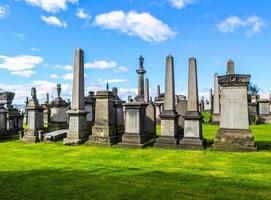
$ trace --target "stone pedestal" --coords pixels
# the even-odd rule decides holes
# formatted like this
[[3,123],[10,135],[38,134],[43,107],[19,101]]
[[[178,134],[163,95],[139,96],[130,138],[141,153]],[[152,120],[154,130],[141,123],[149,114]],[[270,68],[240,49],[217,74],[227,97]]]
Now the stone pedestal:
[[222,87],[221,92],[221,109],[220,128],[217,135],[214,140],[213,149],[217,150],[234,151],[248,151],[257,150],[250,130],[249,129],[248,111],[247,94],[247,86],[250,81],[250,75],[246,75],[230,74],[232,75],[220,76],[219,79],[219,83]]
[[150,140],[149,139],[149,135],[146,133],[144,128],[145,126],[146,111],[145,110],[148,104],[144,103],[140,103],[134,102],[136,103],[130,102],[132,103],[128,103],[124,104],[125,110],[125,132],[122,137],[122,142],[117,145],[120,147],[124,147],[141,148],[151,144]]
[[259,117],[258,122],[261,123],[271,123],[271,119],[270,106],[270,100],[268,99],[260,99],[259,101],[258,99],[258,103]]
[[28,115],[28,127],[23,136],[21,139],[21,142],[26,143],[34,143],[39,142],[39,136],[38,132],[43,128],[43,109],[40,105],[39,107],[38,101],[34,98],[29,101],[27,109]]
[[108,145],[110,146],[115,144],[119,141],[119,137],[117,136],[116,127],[116,121],[115,117],[116,117],[114,110],[114,97],[115,97],[111,91],[105,90],[107,91],[98,91],[95,97],[96,98],[95,119],[94,125],[92,128],[92,135],[90,135],[89,139],[88,144]]
[[69,115],[69,129],[67,134],[67,138],[64,138],[64,141],[63,141],[65,145],[78,145],[83,143],[87,141],[89,135],[89,131],[88,131],[86,119],[87,111],[83,110],[71,110],[66,113]]

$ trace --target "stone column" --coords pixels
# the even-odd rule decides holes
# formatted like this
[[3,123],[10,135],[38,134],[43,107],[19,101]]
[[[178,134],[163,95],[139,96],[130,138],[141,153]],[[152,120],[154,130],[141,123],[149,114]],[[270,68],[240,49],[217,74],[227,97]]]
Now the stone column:
[[230,74],[232,75],[220,76],[218,79],[221,86],[221,109],[220,128],[217,135],[214,140],[213,149],[217,150],[236,151],[255,151],[256,149],[254,141],[250,130],[249,129],[248,108],[247,87],[250,81],[250,75],[244,75]]
[[89,132],[87,126],[87,121],[86,119],[87,111],[85,111],[84,92],[84,53],[82,49],[76,49],[75,52],[75,60],[74,67],[73,82],[72,101],[71,110],[67,112],[69,116],[69,130],[67,134],[67,138],[64,139],[64,144],[69,145],[77,145],[81,143],[83,143],[88,140]]
[[92,128],[92,135],[89,136],[89,139],[88,144],[96,144],[107,145],[112,146],[110,145],[118,144],[117,143],[119,139],[117,135],[116,128],[116,124],[114,108],[114,97],[115,97],[112,92],[113,91],[106,90],[104,91],[98,91],[95,96],[96,100],[95,117],[94,125]]
[[147,79],[145,79],[145,83],[144,96],[144,102],[147,102],[148,104],[149,100],[149,80]]
[[159,98],[161,96],[160,89],[160,85],[157,85],[157,97]]
[[213,111],[213,92],[211,88],[209,90],[209,101],[210,109],[210,113],[214,112]]
[[34,88],[32,88],[31,93],[32,98],[29,102],[27,106],[28,118],[28,127],[21,140],[24,143],[34,143],[39,142],[39,132],[43,127],[43,109],[39,104],[36,94],[36,89]]
[[184,137],[180,142],[179,148],[192,148],[190,149],[199,148],[204,148],[206,144],[206,140],[203,138],[202,133],[202,120],[203,120],[200,112],[199,111],[198,87],[197,74],[197,66],[196,59],[193,57],[189,59],[188,85],[188,91],[187,110],[184,117],[185,121],[184,124]]
[[227,64],[227,71],[226,75],[230,75],[235,74],[234,63],[232,60],[229,60]]
[[146,72],[144,69],[143,64],[144,66],[144,60],[143,56],[140,56],[139,61],[139,67],[136,71],[138,75],[138,94],[135,98],[135,100],[139,102],[143,102],[144,100],[144,75]]
[[165,85],[165,92],[164,105],[164,109],[161,114],[160,116],[161,122],[161,134],[160,138],[157,139],[156,145],[157,147],[166,148],[177,148],[177,145],[179,141],[178,128],[178,118],[179,116],[176,111],[175,104],[175,91],[174,70],[174,62],[173,58],[170,54],[166,60],[166,64]]
[[214,91],[213,104],[213,108],[212,119],[211,124],[219,124],[220,118],[220,93],[218,81],[218,75],[219,74],[215,73],[214,78]]

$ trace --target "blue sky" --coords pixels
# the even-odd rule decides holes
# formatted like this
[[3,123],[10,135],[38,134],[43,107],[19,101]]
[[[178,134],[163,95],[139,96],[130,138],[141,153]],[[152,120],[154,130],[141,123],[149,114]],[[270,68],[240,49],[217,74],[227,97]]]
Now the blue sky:
[[208,88],[213,87],[213,75],[216,71],[221,75],[225,74],[227,60],[231,58],[235,61],[236,73],[252,74],[252,82],[258,85],[263,93],[270,92],[271,56],[271,32],[270,28],[271,20],[271,1],[267,0],[112,0],[0,0],[0,89],[16,91],[16,102],[22,102],[25,97],[30,95],[30,88],[33,86],[37,87],[39,99],[43,100],[46,92],[56,97],[56,83],[62,83],[63,89],[63,95],[66,99],[71,95],[73,55],[74,49],[80,47],[85,51],[85,83],[86,91],[104,89],[108,80],[110,87],[115,86],[119,88],[120,94],[123,98],[129,94],[135,95],[137,84],[137,76],[135,72],[138,65],[138,57],[142,54],[145,58],[146,77],[150,79],[151,95],[155,95],[156,85],[160,83],[162,90],[164,86],[165,59],[168,54],[173,55],[175,60],[175,81],[177,94],[186,94],[187,89],[187,70],[189,57],[193,56],[197,58],[200,95],[207,95]]

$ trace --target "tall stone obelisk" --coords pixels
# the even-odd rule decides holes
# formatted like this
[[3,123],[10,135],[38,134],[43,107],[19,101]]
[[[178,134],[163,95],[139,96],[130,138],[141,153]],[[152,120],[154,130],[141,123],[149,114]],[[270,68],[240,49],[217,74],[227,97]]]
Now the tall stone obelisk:
[[145,86],[144,93],[144,102],[148,102],[147,103],[150,101],[149,94],[149,80],[147,79],[145,79],[145,83],[144,88]]
[[218,81],[218,75],[216,72],[214,75],[214,93],[213,102],[212,117],[211,124],[219,124],[220,118],[220,91]]
[[67,138],[64,139],[64,144],[69,145],[77,145],[83,143],[88,139],[89,133],[87,126],[87,121],[86,116],[88,112],[85,110],[84,93],[84,53],[82,49],[76,49],[75,52],[74,71],[73,78],[73,82],[72,101],[71,110],[67,112],[69,115],[69,130],[67,134]]
[[140,56],[139,61],[139,67],[136,71],[138,75],[138,94],[135,98],[136,101],[139,102],[144,102],[144,75],[146,72],[144,69],[143,64],[144,66],[144,60],[143,56]]
[[182,148],[201,148],[205,147],[206,141],[203,137],[202,134],[202,118],[203,118],[200,112],[199,113],[198,92],[197,70],[197,66],[196,59],[193,57],[189,59],[189,64],[188,85],[188,95],[187,110],[184,117],[185,120],[184,125],[184,137],[185,138],[181,139],[179,147]]
[[174,70],[174,61],[173,56],[169,55],[166,60],[166,64],[165,85],[165,92],[164,105],[164,109],[160,116],[161,122],[161,134],[160,138],[157,139],[156,145],[157,147],[166,148],[177,148],[177,145],[179,141],[178,128],[178,118],[179,116],[176,111],[175,102],[175,91]]

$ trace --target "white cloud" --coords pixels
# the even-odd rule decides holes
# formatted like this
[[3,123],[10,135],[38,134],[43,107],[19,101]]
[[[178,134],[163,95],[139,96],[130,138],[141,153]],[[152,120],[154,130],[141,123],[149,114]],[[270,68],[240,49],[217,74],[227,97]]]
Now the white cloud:
[[72,71],[73,69],[74,68],[70,65],[66,65],[64,66],[60,65],[56,65],[56,68],[61,69],[67,70],[68,71]]
[[172,7],[174,7],[178,9],[182,9],[188,5],[190,4],[194,4],[195,2],[195,0],[168,0]]
[[14,75],[25,77],[30,77],[37,72],[33,71],[34,70],[23,70],[21,71],[12,71],[11,74]]
[[25,35],[22,33],[17,33],[13,35],[15,36],[13,37],[16,37],[22,40],[26,39],[25,38]]
[[120,83],[127,82],[127,80],[125,79],[107,79],[109,80],[104,80],[104,83]]
[[9,6],[7,5],[3,6],[0,6],[0,19],[2,19],[6,17],[10,14]]
[[38,47],[33,47],[29,49],[32,51],[41,52],[42,50]]
[[85,63],[85,67],[87,68],[96,69],[108,69],[117,67],[118,64],[114,61],[110,61],[100,60],[99,61],[95,61],[91,63]]
[[38,56],[24,55],[20,55],[12,57],[6,56],[4,55],[0,55],[0,69],[6,69],[10,71],[19,71],[28,70],[33,68],[37,65],[43,62],[43,58]]
[[265,26],[265,24],[261,18],[255,15],[254,15],[244,19],[243,19],[237,16],[231,16],[227,18],[218,24],[217,23],[217,28],[220,32],[227,33],[234,33],[238,28],[242,27],[247,28],[246,35],[249,37],[253,36],[254,34],[262,31],[262,30]]
[[103,28],[106,29],[118,30],[130,36],[134,35],[139,37],[146,41],[153,42],[160,42],[164,41],[168,39],[172,39],[176,36],[175,32],[171,30],[169,26],[153,16],[147,12],[139,13],[135,11],[131,11],[126,13],[122,11],[112,11],[112,12],[101,14],[95,17],[94,24]]
[[50,77],[54,79],[56,79],[60,77],[56,74],[51,74]]
[[73,80],[73,73],[68,73],[64,75],[61,77],[66,80]]
[[128,70],[129,69],[123,66],[121,66],[118,68],[120,71],[127,72]]
[[53,25],[54,26],[66,28],[67,27],[67,23],[65,21],[61,21],[61,20],[54,16],[47,16],[49,17],[45,16],[41,16],[41,19],[46,23],[50,25]]
[[87,11],[85,9],[79,8],[78,10],[77,8],[76,16],[81,19],[88,20],[91,18],[91,17]]
[[68,6],[66,5],[69,3],[74,4],[78,3],[78,0],[23,0],[27,3],[33,6],[39,7],[48,12],[52,12],[53,13],[57,12],[61,10],[66,10]]
[[[46,94],[47,93],[56,95],[56,87],[57,83],[48,81],[40,80],[35,80],[25,84],[14,84],[16,85],[8,84],[0,84],[0,88],[2,88],[6,91],[10,91],[15,92],[15,103],[24,103],[26,97],[30,97],[31,95],[31,89],[32,87],[36,87],[37,91],[37,96],[40,101],[40,103],[45,100]],[[61,84],[62,89],[61,96],[66,98],[70,98],[72,89],[71,85],[67,84]]]

